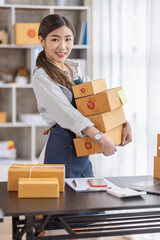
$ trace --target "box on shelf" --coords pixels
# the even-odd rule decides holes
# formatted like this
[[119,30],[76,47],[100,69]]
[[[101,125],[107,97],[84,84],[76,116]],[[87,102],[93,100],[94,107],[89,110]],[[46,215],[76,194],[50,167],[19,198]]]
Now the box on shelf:
[[19,178],[18,185],[18,198],[59,198],[59,183],[57,178]]
[[28,44],[39,44],[38,36],[38,32],[39,24],[41,23],[16,23],[15,26],[15,43],[18,45],[25,44],[23,45]]
[[111,111],[99,114],[93,115],[88,117],[95,125],[95,126],[99,131],[106,132],[126,122],[125,116],[124,113],[122,105],[121,107],[115,109]]
[[65,165],[63,164],[12,164],[8,171],[8,191],[18,191],[18,179],[21,178],[57,178],[59,182],[59,186],[60,192],[64,192],[64,188],[65,170]]
[[160,158],[160,134],[157,134],[157,156],[159,156]]
[[[88,137],[83,137],[85,138],[77,138],[73,139],[74,143],[74,144],[78,158],[80,156],[84,156],[98,153],[102,153],[103,151],[101,147],[100,143],[95,143],[94,140]],[[105,133],[105,135],[113,141],[116,145],[120,145],[121,144],[122,134],[123,125],[121,125],[117,127],[112,129]]]
[[84,83],[77,85],[76,85],[72,87],[74,95],[74,99],[79,98],[91,95],[97,94],[99,93],[107,90],[107,87],[105,79],[99,79],[95,80],[91,82]]
[[156,178],[160,178],[160,157],[158,156],[154,156],[154,177]]
[[84,116],[88,116],[105,112],[111,111],[121,106],[122,104],[122,103],[118,94],[119,90],[121,90],[121,87],[117,87],[117,88],[110,89],[104,92],[94,95],[88,97],[80,98],[75,100],[76,102],[77,108]]
[[0,123],[6,123],[6,112],[0,112]]

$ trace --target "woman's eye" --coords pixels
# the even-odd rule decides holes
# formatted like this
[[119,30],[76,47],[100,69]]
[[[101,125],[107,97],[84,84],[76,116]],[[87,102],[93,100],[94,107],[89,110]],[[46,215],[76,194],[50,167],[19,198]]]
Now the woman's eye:
[[68,42],[72,40],[71,38],[67,38],[66,41]]
[[58,42],[58,39],[52,39],[52,41]]

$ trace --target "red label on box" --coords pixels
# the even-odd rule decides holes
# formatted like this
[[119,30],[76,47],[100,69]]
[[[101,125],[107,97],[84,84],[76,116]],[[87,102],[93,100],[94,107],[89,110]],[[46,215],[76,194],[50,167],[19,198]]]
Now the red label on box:
[[88,150],[92,148],[92,144],[90,142],[86,142],[85,144],[85,148]]
[[85,91],[85,88],[81,88],[81,92],[84,93],[85,93],[86,89]]
[[36,31],[33,29],[29,29],[27,32],[28,37],[30,38],[34,38],[36,35]]
[[91,110],[93,110],[95,107],[95,103],[91,101],[87,103],[87,107]]

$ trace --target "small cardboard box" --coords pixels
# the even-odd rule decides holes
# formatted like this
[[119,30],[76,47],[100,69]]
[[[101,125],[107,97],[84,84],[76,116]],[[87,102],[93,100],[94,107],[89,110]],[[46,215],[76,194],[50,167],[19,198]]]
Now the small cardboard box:
[[59,198],[59,183],[57,178],[19,178],[18,185],[18,198]]
[[6,112],[0,112],[0,123],[6,123]]
[[60,192],[64,192],[64,187],[65,181],[64,183],[65,177],[65,165],[63,164],[12,164],[8,171],[8,191],[18,191],[18,179],[21,178],[57,178],[59,182],[59,186]]
[[16,23],[15,26],[15,42],[17,45],[26,44],[39,44],[38,35],[38,33],[39,23]]
[[154,177],[156,178],[160,178],[160,157],[158,156],[154,156]]
[[159,156],[160,158],[160,134],[157,134],[157,156]]
[[88,117],[95,125],[95,126],[99,131],[106,132],[120,125],[121,125],[126,122],[125,116],[124,113],[122,105],[121,107],[115,109],[111,111],[99,114],[93,115]]
[[[77,138],[73,139],[74,143],[74,144],[76,151],[78,157],[83,156],[99,153],[102,153],[103,151],[101,147],[100,143],[95,143],[94,140],[88,137],[83,137],[85,138]],[[121,143],[122,137],[122,133],[123,125],[121,125],[113,129],[104,134],[108,137],[114,142],[115,142],[116,145],[120,145]]]
[[85,116],[89,116],[95,114],[97,114],[110,111],[115,109],[121,106],[122,104],[118,94],[118,91],[122,88],[120,87],[116,88],[110,89],[102,93],[101,93],[87,97],[81,98],[75,100],[77,107],[78,110]]
[[77,85],[76,85],[72,87],[74,95],[74,99],[79,98],[91,95],[97,94],[99,93],[107,90],[107,87],[105,79],[99,79],[95,80],[91,82],[84,83]]

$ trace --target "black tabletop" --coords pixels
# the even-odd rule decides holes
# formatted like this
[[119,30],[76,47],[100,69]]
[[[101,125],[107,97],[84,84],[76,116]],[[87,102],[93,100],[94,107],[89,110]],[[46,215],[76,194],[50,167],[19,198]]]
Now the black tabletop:
[[[60,199],[18,199],[17,192],[7,192],[7,182],[0,182],[0,208],[3,210],[4,216],[34,215],[41,214],[55,214],[53,215],[62,214],[72,214],[82,212],[91,212],[107,210],[116,210],[133,209],[152,208],[156,208],[160,207],[160,195],[155,195],[149,194],[137,197],[133,197],[120,199],[104,192],[77,193],[72,190],[66,186],[64,193],[60,193]],[[138,182],[146,179],[150,176],[137,176],[135,177],[118,177],[106,178],[110,181],[118,185],[122,186],[126,186],[136,182]]]

